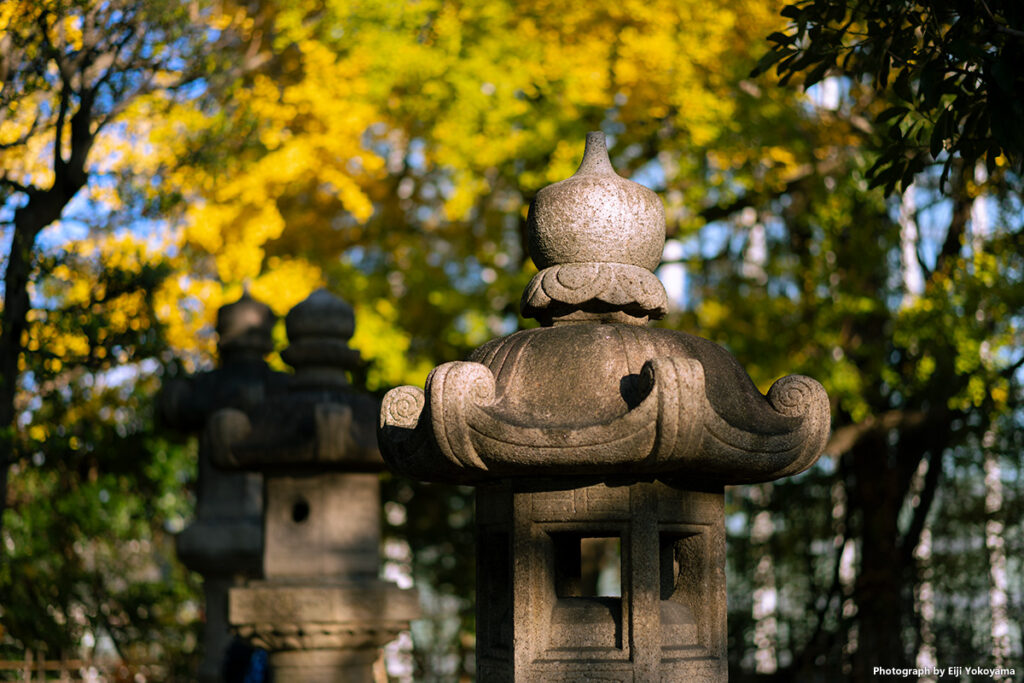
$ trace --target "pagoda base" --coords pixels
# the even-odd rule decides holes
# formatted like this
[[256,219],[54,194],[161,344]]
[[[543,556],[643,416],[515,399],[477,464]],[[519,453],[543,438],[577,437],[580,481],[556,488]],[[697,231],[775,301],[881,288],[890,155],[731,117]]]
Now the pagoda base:
[[376,579],[307,585],[275,581],[254,581],[245,586],[231,589],[229,597],[229,620],[237,633],[253,645],[268,650],[272,679],[277,683],[325,683],[339,681],[357,683],[374,682],[373,666],[380,654],[379,648],[399,635],[420,612],[416,593]]

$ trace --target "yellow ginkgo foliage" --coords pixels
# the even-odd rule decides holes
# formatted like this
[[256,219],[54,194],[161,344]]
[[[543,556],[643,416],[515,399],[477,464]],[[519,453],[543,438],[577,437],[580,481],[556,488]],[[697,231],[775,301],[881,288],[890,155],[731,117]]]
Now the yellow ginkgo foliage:
[[[586,130],[603,128],[610,134],[618,168],[628,175],[650,159],[649,150],[661,151],[661,167],[679,176],[693,174],[708,148],[753,166],[770,158],[770,140],[760,147],[736,135],[739,114],[736,81],[745,75],[760,48],[758,40],[779,24],[773,3],[733,0],[711,6],[695,0],[569,2],[545,0],[393,3],[337,0],[324,3],[263,2],[258,6],[223,4],[214,25],[259,67],[239,75],[231,69],[236,57],[226,54],[222,66],[233,78],[211,78],[209,89],[196,102],[216,101],[217,107],[182,107],[152,127],[149,139],[162,147],[159,191],[183,198],[178,245],[187,273],[170,280],[160,297],[172,344],[193,348],[199,329],[208,329],[214,310],[248,285],[255,295],[270,278],[267,301],[278,311],[321,281],[344,295],[401,303],[395,333],[425,322],[429,294],[450,289],[462,269],[518,270],[524,256],[518,233],[524,206],[535,189],[573,173]],[[436,325],[459,318],[458,305],[480,306],[481,295],[501,307],[518,295],[509,290],[485,294],[479,280],[435,310]],[[756,182],[769,183],[789,170],[770,160]],[[353,280],[355,272],[374,276],[364,288]],[[422,344],[405,352],[392,345],[393,356],[422,353]],[[192,303],[176,309],[176,298]]]

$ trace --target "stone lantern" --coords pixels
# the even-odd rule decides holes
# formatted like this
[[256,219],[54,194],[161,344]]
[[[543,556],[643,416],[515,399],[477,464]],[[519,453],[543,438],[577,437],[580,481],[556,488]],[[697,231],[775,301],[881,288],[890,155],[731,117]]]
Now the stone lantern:
[[[197,502],[194,521],[176,537],[177,554],[184,565],[203,576],[206,618],[203,633],[203,655],[197,678],[203,683],[212,683],[223,680],[222,670],[231,636],[227,621],[227,596],[229,587],[259,575],[262,550],[262,480],[258,473],[220,471],[212,466],[209,439],[201,435],[198,458]],[[165,382],[158,399],[158,408],[164,422],[173,429],[202,434],[208,418],[218,410],[230,407],[243,412],[250,412],[263,401],[267,394],[282,389],[285,375],[271,371],[262,358],[274,348],[270,334],[276,319],[269,308],[246,293],[239,301],[222,307],[217,317],[219,368],[189,377]]]
[[355,325],[351,307],[325,290],[318,290],[290,311],[285,320],[290,345],[281,355],[295,370],[288,391],[269,398],[251,415],[235,410],[220,411],[212,417],[207,429],[217,466],[264,473],[263,578],[232,589],[229,596],[229,621],[239,634],[253,644],[268,649],[271,674],[275,683],[371,682],[380,647],[396,637],[419,612],[416,594],[379,579],[381,528],[378,472],[383,469],[375,436],[376,401],[351,389],[345,373],[359,362],[359,354],[347,346]]
[[[666,313],[666,292],[652,271],[660,262],[665,236],[664,206],[653,192],[618,176],[612,169],[602,133],[590,133],[580,168],[574,176],[540,191],[530,208],[527,230],[531,256],[540,270],[522,295],[522,313],[542,324],[490,342],[471,353],[469,362],[450,362],[433,369],[423,390],[407,386],[391,390],[382,403],[379,432],[385,461],[397,472],[423,480],[477,485],[477,674],[481,681],[723,681],[727,679],[724,485],[767,481],[799,473],[817,460],[829,436],[829,401],[820,383],[800,375],[781,378],[763,396],[729,352],[699,336],[646,326]],[[586,577],[595,571],[588,561],[594,541],[610,546],[620,578],[619,590],[598,591]]]

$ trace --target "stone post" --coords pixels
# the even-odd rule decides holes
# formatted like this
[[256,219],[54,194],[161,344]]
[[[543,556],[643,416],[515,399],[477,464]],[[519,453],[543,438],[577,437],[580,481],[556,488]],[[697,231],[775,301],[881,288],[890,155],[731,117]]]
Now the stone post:
[[207,429],[218,467],[261,471],[264,477],[263,577],[229,592],[229,621],[239,634],[253,644],[267,649],[274,683],[371,682],[380,647],[398,635],[419,612],[415,593],[378,579],[381,529],[378,473],[383,467],[375,436],[376,401],[351,390],[345,372],[359,363],[359,354],[346,345],[355,328],[351,307],[324,290],[319,290],[290,311],[285,321],[290,345],[281,355],[296,370],[287,392],[269,398],[252,416],[237,410],[222,410],[212,417]]
[[[766,481],[799,473],[818,459],[829,433],[829,402],[822,385],[801,375],[782,378],[763,396],[731,355],[710,341],[686,333],[648,327],[648,320],[665,315],[667,297],[653,270],[661,259],[665,233],[664,208],[655,193],[619,177],[611,167],[602,133],[590,133],[580,168],[573,177],[541,190],[530,207],[527,230],[531,256],[540,270],[523,293],[522,312],[543,325],[489,342],[471,354],[469,362],[449,362],[432,370],[424,390],[401,386],[385,395],[379,422],[382,451],[390,468],[416,479],[477,484],[477,674],[481,681],[723,681],[727,680],[724,485]],[[591,577],[601,566],[589,561],[595,543],[611,556],[621,578],[618,590],[601,590]]]
[[176,537],[178,557],[186,567],[202,575],[205,598],[205,622],[203,630],[203,654],[197,678],[203,683],[222,681],[225,654],[232,637],[227,621],[227,593],[231,586],[259,575],[262,550],[262,482],[259,473],[223,472],[214,468],[210,459],[210,443],[203,432],[208,417],[221,408],[233,408],[247,413],[262,402],[266,394],[282,388],[284,376],[269,369],[262,358],[273,349],[271,333],[275,318],[269,307],[245,294],[238,302],[220,308],[217,318],[218,348],[220,366],[215,370],[165,382],[158,399],[158,408],[164,422],[174,429],[201,434],[198,459],[197,503],[194,521]]

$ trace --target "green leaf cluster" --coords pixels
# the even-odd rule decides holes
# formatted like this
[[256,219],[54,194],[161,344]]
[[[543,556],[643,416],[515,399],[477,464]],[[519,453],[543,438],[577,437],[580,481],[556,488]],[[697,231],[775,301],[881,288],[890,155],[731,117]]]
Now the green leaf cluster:
[[1010,170],[1019,175],[1024,167],[1024,133],[1018,123],[1024,119],[1024,109],[1019,96],[1024,84],[1019,65],[1024,62],[1024,12],[1014,0],[913,2],[908,0],[808,0],[787,5],[781,13],[791,22],[787,30],[767,36],[772,45],[752,73],[761,74],[774,67],[782,84],[801,73],[805,89],[829,76],[847,76],[857,84],[885,94],[889,104],[876,107],[871,118],[881,137],[875,144],[877,156],[868,173],[872,183],[891,192],[895,187],[907,188],[918,174],[933,162],[943,162],[942,182],[946,180],[956,158],[970,169],[980,162],[993,174]]

